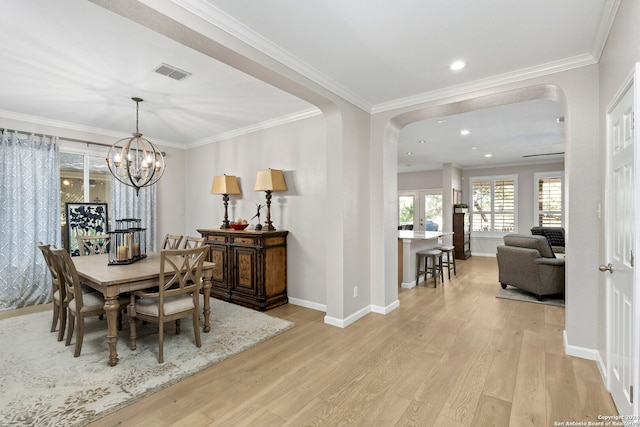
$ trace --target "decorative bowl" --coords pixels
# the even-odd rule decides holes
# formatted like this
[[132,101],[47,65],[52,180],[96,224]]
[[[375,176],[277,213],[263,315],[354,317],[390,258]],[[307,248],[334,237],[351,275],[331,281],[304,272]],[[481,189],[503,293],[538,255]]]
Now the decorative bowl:
[[230,223],[229,225],[235,230],[244,230],[250,224],[246,223],[242,224]]

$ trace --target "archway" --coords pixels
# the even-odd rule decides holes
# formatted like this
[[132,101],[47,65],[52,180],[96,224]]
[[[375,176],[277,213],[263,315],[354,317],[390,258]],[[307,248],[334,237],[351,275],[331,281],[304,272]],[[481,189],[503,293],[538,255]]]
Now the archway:
[[[419,108],[406,109],[395,114],[390,114],[388,119],[384,126],[384,140],[382,149],[383,153],[380,162],[382,173],[383,200],[384,212],[382,213],[385,232],[381,238],[384,246],[382,257],[384,261],[384,267],[379,269],[372,263],[372,278],[381,277],[383,282],[379,281],[373,284],[374,288],[372,306],[378,307],[378,312],[387,312],[397,307],[398,301],[397,277],[398,273],[397,254],[397,219],[396,215],[397,205],[397,153],[395,146],[400,131],[409,124],[428,119],[521,102],[530,100],[545,99],[555,101],[561,104],[566,113],[567,106],[564,92],[558,85],[550,84],[540,84],[531,86],[475,96],[453,101],[448,100],[430,103]],[[374,242],[372,252],[375,258],[377,249]],[[570,208],[567,202],[566,211]]]

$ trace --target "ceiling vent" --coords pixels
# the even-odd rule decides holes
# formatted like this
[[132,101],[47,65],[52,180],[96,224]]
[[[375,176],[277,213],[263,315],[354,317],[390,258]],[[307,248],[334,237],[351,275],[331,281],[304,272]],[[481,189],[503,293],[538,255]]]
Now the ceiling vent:
[[566,153],[564,152],[553,152],[551,153],[533,154],[528,155],[524,155],[522,156],[523,158],[534,157],[546,156],[563,155]]
[[176,80],[182,80],[191,75],[191,73],[182,70],[167,64],[163,63],[153,70],[157,73],[169,77]]

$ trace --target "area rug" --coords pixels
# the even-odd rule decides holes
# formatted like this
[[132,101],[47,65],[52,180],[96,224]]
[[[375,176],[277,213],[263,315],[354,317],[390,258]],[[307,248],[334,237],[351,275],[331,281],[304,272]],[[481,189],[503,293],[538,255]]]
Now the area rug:
[[536,296],[532,294],[513,287],[508,287],[505,289],[500,288],[497,298],[507,299],[527,302],[550,305],[555,306],[560,306],[564,307],[565,303],[564,299],[562,295],[555,295],[545,296],[542,301],[539,301]]
[[291,322],[235,305],[211,299],[211,332],[202,334],[202,348],[195,347],[191,319],[181,320],[181,335],[175,335],[172,321],[165,326],[164,363],[160,365],[157,360],[158,343],[157,324],[137,324],[137,350],[129,350],[129,330],[126,316],[117,346],[119,362],[114,368],[107,365],[106,321],[88,317],[85,323],[85,336],[80,357],[73,358],[75,336],[70,346],[57,341],[57,333],[50,333],[51,311],[0,320],[0,339],[2,366],[0,378],[0,426],[68,426],[83,425],[108,414],[152,393],[167,387],[201,370],[268,339],[294,326]]

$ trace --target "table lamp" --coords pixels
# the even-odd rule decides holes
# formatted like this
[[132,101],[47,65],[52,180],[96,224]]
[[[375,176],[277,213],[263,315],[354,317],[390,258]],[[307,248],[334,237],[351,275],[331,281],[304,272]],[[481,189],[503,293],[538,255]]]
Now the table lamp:
[[232,228],[229,226],[228,213],[228,207],[229,195],[238,195],[242,194],[239,188],[236,176],[227,176],[226,174],[222,176],[214,176],[210,194],[223,194],[224,210],[224,219],[220,229],[227,229]]
[[267,169],[265,170],[258,170],[256,180],[254,187],[254,191],[265,191],[266,195],[267,217],[265,223],[267,231],[274,231],[275,229],[272,224],[270,213],[270,209],[272,194],[274,192],[287,191],[287,187],[284,179],[283,170]]

